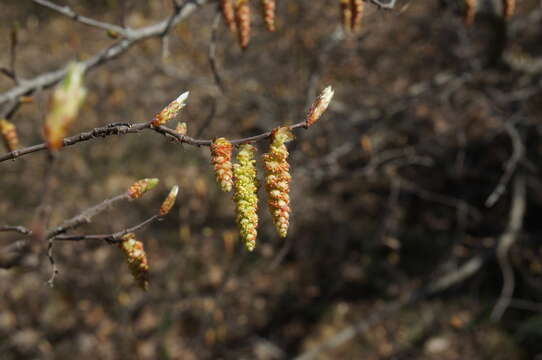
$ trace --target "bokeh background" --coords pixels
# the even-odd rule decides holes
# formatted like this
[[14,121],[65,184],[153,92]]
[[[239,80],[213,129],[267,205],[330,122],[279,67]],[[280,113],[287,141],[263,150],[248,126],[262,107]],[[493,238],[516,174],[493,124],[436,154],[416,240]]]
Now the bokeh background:
[[[145,122],[185,89],[192,93],[179,119],[188,123],[188,134],[202,138],[251,136],[277,126],[301,121],[312,99],[328,84],[335,88],[335,97],[326,115],[308,131],[300,130],[289,147],[292,172],[292,222],[287,240],[277,238],[260,188],[260,225],[257,249],[249,254],[239,242],[231,194],[220,193],[214,181],[208,149],[176,144],[153,132],[99,139],[63,149],[56,161],[48,210],[50,227],[105,199],[121,194],[135,179],[160,177],[161,185],[138,201],[119,203],[75,232],[88,234],[117,232],[152,215],[173,184],[181,185],[180,199],[168,217],[137,234],[148,254],[152,277],[148,293],[136,287],[118,247],[99,242],[57,243],[53,252],[59,271],[52,289],[46,285],[52,270],[44,251],[28,254],[21,266],[0,270],[0,359],[289,359],[304,354],[307,359],[542,359],[542,249],[540,245],[542,193],[540,177],[542,89],[542,10],[538,0],[520,1],[515,16],[503,22],[499,2],[481,1],[474,25],[463,25],[463,1],[398,0],[394,10],[387,12],[367,3],[361,32],[345,36],[341,29],[338,0],[277,1],[277,32],[265,32],[258,2],[253,1],[253,30],[249,48],[243,52],[221,22],[216,37],[216,60],[225,91],[218,89],[207,58],[217,3],[211,1],[172,29],[166,41],[154,38],[139,42],[124,54],[91,70],[84,79],[90,94],[69,134],[116,122]],[[0,6],[0,67],[9,65],[10,30],[18,27],[16,70],[22,80],[59,68],[72,60],[83,60],[117,41],[101,30],[88,27],[27,1],[3,0]],[[0,164],[0,224],[29,226],[41,201],[48,161],[45,151]],[[89,17],[137,28],[165,19],[172,11],[171,1],[110,0],[90,1],[58,1]],[[42,142],[42,126],[51,90],[39,91],[10,118],[18,128],[21,144],[27,146]],[[504,284],[496,249],[504,235],[512,235],[515,241],[507,254],[514,276],[514,292],[501,318],[491,316]],[[512,234],[508,226],[523,201],[525,210]],[[0,246],[7,246],[22,236],[0,232]],[[501,181],[505,190],[493,205],[486,202]],[[0,77],[0,93],[16,85],[7,77]],[[260,142],[260,154],[268,144]]]

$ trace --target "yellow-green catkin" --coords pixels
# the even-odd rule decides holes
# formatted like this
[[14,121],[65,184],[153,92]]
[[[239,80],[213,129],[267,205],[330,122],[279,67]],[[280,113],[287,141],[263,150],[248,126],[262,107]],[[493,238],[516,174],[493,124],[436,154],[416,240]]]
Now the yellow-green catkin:
[[265,185],[268,196],[268,206],[274,223],[279,236],[286,237],[289,225],[290,207],[290,199],[289,195],[291,178],[289,165],[287,161],[288,153],[285,143],[294,139],[293,135],[288,127],[280,127],[272,131],[271,142],[268,153],[263,155],[263,159],[265,174]]
[[258,205],[257,190],[258,188],[254,155],[256,148],[250,144],[244,144],[240,146],[237,156],[237,162],[234,166],[233,170],[234,174],[234,184],[235,190],[234,195],[234,199],[236,206],[236,219],[239,229],[241,238],[248,250],[251,251],[255,248],[257,235],[258,218],[257,211]]

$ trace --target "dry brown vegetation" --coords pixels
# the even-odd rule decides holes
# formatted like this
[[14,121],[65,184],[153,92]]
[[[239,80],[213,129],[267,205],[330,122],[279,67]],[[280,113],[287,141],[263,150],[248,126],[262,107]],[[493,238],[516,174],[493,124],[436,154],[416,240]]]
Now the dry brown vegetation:
[[[68,133],[76,134],[113,123],[146,122],[183,91],[190,90],[189,103],[180,115],[192,137],[211,139],[215,137],[241,138],[302,121],[314,97],[329,83],[335,90],[335,97],[325,116],[309,130],[297,129],[296,140],[288,145],[292,178],[290,226],[286,240],[277,236],[260,188],[260,221],[256,250],[248,253],[239,240],[231,194],[222,193],[216,184],[208,147],[189,146],[152,131],[94,139],[61,149],[52,164],[45,150],[0,163],[0,225],[18,225],[33,230],[34,234],[0,231],[0,253],[22,239],[44,238],[40,233],[94,205],[123,193],[136,179],[160,177],[160,184],[136,201],[118,201],[69,234],[106,234],[118,232],[155,215],[172,185],[180,184],[179,200],[169,214],[137,233],[148,255],[150,279],[147,293],[136,286],[119,248],[104,241],[55,241],[52,253],[59,272],[49,288],[51,273],[46,241],[34,243],[16,262],[0,270],[0,359],[290,359],[533,359],[542,354],[542,270],[539,219],[542,203],[541,163],[542,67],[542,8],[537,0],[518,1],[514,16],[503,18],[501,1],[479,1],[471,26],[466,26],[464,1],[399,0],[390,11],[366,2],[359,32],[343,34],[339,0],[276,1],[276,32],[267,32],[258,1],[254,1],[250,44],[243,52],[217,12],[218,1],[178,1],[178,5],[195,7],[190,15],[170,28],[167,36],[140,40],[119,56],[92,68],[85,76],[87,99]],[[122,35],[90,27],[29,1],[4,0],[0,6],[0,66],[9,71],[0,77],[0,96],[45,72],[56,70],[73,60],[83,61],[123,39]],[[167,19],[174,10],[171,1],[110,0],[92,1],[62,1],[80,14],[109,23],[137,29]],[[0,115],[17,126],[20,147],[43,143],[42,129],[52,89],[37,89],[14,102],[0,101]],[[18,28],[15,67],[19,85],[11,78],[10,33]],[[210,47],[222,86],[220,90],[209,63]],[[258,157],[266,151],[267,141],[260,141]]]

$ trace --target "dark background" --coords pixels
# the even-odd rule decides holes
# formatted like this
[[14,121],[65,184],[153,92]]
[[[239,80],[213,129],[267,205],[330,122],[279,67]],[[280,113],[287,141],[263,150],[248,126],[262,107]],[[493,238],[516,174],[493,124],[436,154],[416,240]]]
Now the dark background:
[[[215,185],[208,149],[175,144],[152,132],[89,141],[61,151],[55,167],[50,204],[52,226],[105,199],[121,193],[137,178],[160,177],[161,185],[138,201],[118,204],[76,232],[92,234],[119,231],[152,215],[172,184],[181,185],[180,199],[168,217],[137,235],[147,250],[151,271],[150,288],[146,293],[135,286],[118,248],[99,242],[58,243],[53,250],[60,271],[51,290],[45,283],[52,272],[45,253],[30,255],[21,266],[0,271],[0,358],[5,359],[255,359],[287,359],[326,344],[330,347],[315,354],[317,359],[533,359],[542,351],[542,295],[541,228],[542,184],[540,180],[542,81],[542,11],[538,1],[524,0],[508,23],[502,20],[499,9],[484,1],[472,27],[463,25],[463,1],[399,0],[393,12],[367,4],[361,33],[345,37],[341,31],[338,1],[278,1],[276,33],[266,33],[261,20],[259,3],[254,0],[252,38],[248,50],[243,53],[221,23],[217,40],[217,62],[226,90],[223,94],[214,83],[207,56],[216,5],[206,5],[169,32],[169,56],[163,57],[161,39],[143,40],[119,57],[92,70],[84,78],[89,95],[69,133],[73,134],[110,123],[146,121],[180,93],[190,89],[190,99],[180,118],[188,123],[188,134],[202,138],[251,136],[277,126],[301,121],[313,97],[328,84],[335,88],[335,97],[326,115],[308,131],[300,130],[289,147],[292,172],[292,221],[287,239],[281,241],[275,233],[261,191],[259,239],[255,252],[247,253],[238,241],[232,195],[221,193]],[[62,67],[67,61],[87,58],[115,41],[103,31],[91,28],[26,1],[3,1],[0,8],[0,67],[9,64],[9,31],[18,24],[16,71],[22,79]],[[41,199],[47,154],[43,152],[0,164],[0,224],[28,225]],[[81,14],[108,22],[138,27],[161,21],[171,13],[171,1],[63,1]],[[24,147],[42,142],[41,130],[51,90],[35,92],[32,103],[22,105],[12,118]],[[494,251],[505,234],[516,240],[508,253],[514,276],[514,293],[502,318],[493,322],[491,315],[503,287],[501,268]],[[525,203],[525,214],[515,218],[522,225],[511,233],[507,227],[514,214],[514,201]],[[491,207],[485,203],[504,176],[505,191]],[[0,233],[0,245],[5,246],[20,238],[12,233]],[[9,78],[0,76],[0,93],[15,86]],[[469,273],[464,266],[474,259],[481,265]],[[442,286],[442,279],[463,274],[467,275]],[[352,335],[343,343],[338,335]]]

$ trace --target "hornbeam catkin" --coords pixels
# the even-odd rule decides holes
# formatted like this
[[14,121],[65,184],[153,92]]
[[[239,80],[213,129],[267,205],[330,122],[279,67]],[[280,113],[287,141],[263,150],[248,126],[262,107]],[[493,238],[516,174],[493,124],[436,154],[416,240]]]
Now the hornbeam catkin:
[[312,126],[322,115],[327,109],[334,95],[334,91],[331,86],[327,86],[313,103],[307,114],[305,123],[307,127]]
[[263,159],[265,174],[265,183],[268,196],[268,205],[274,224],[279,235],[284,238],[287,234],[289,224],[290,208],[290,199],[289,195],[291,178],[289,165],[287,159],[289,154],[285,143],[294,139],[293,135],[288,127],[280,127],[272,131],[271,142],[268,153],[264,154]]
[[360,30],[361,28],[361,24],[362,18],[364,11],[364,7],[365,3],[364,0],[351,0],[351,28],[352,32],[356,32]]
[[168,214],[174,205],[178,194],[179,189],[179,185],[174,185],[176,186],[173,186],[168,195],[163,202],[160,207],[159,212],[160,216],[164,216]]
[[227,192],[231,191],[233,184],[233,176],[231,159],[232,153],[232,144],[227,139],[222,137],[214,140],[211,145],[211,159],[215,172],[216,180],[222,191]]
[[464,0],[465,8],[464,17],[464,21],[465,25],[471,25],[474,21],[476,15],[477,9],[477,4],[478,0]]
[[220,9],[221,9],[224,20],[229,29],[232,33],[236,32],[236,27],[235,16],[233,6],[231,0],[220,0]]
[[239,229],[241,238],[249,252],[254,250],[256,244],[258,220],[257,209],[257,204],[258,200],[257,195],[258,184],[257,182],[254,155],[256,148],[250,144],[244,144],[240,146],[237,156],[237,162],[234,166],[235,191],[234,196],[234,200],[236,207],[236,219]]
[[263,17],[267,30],[272,32],[275,31],[275,18],[276,4],[275,0],[261,0],[263,9]]
[[507,19],[513,16],[515,12],[516,4],[516,0],[502,0],[503,12],[503,16],[506,20]]
[[351,30],[352,12],[350,1],[351,0],[340,0],[341,16],[344,32],[348,32]]
[[187,92],[182,93],[179,97],[171,102],[157,114],[155,116],[152,121],[152,125],[157,127],[164,124],[169,121],[176,117],[180,110],[186,106],[186,101],[189,95],[189,91],[185,91]]
[[133,233],[128,233],[122,237],[122,241],[119,243],[119,247],[125,255],[128,266],[138,286],[144,290],[148,290],[149,276],[149,268],[145,251],[142,242],[138,241]]
[[250,38],[250,25],[251,27],[250,8],[247,0],[237,0],[235,8],[235,19],[238,31],[238,40],[239,44],[242,49],[246,49],[248,45]]
[[0,119],[0,134],[6,147],[8,151],[12,151],[16,150],[19,145],[19,143],[16,128],[14,124],[5,119]]

